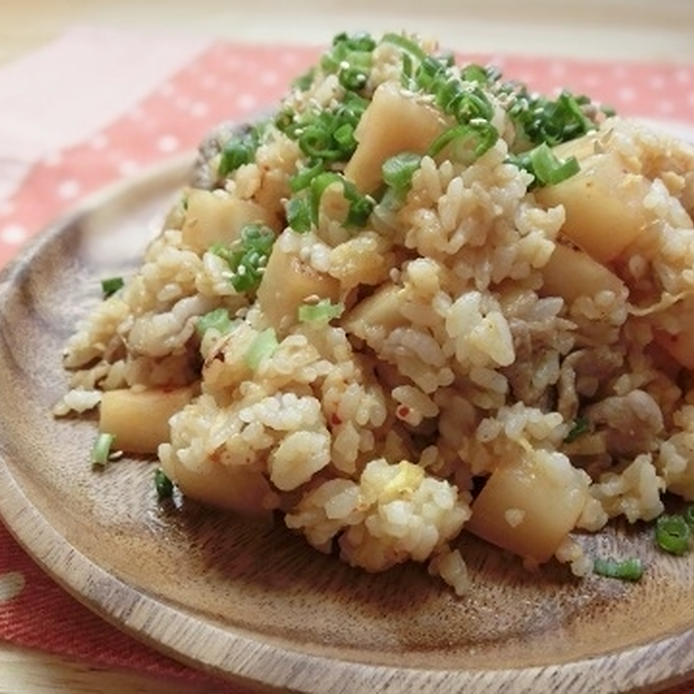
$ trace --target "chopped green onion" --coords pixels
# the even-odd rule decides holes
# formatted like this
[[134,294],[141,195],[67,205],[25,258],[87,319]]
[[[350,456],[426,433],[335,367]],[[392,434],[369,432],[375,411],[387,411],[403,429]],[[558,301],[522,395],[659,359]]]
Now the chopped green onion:
[[298,140],[301,149],[308,157],[330,160],[336,160],[339,156],[339,152],[333,143],[331,131],[326,124],[317,120],[313,124],[306,126],[303,131]]
[[368,78],[368,74],[364,71],[355,67],[349,67],[340,70],[338,77],[340,84],[347,89],[357,91],[361,89],[366,85]]
[[370,101],[351,91],[347,91],[342,101],[332,109],[310,110],[298,115],[288,110],[280,112],[275,120],[276,127],[289,137],[297,141],[301,150],[311,160],[311,168],[320,164],[324,167],[327,162],[348,161],[356,148],[357,143],[353,132]]
[[101,281],[101,286],[104,300],[112,295],[124,286],[124,281],[122,277],[111,277]]
[[683,516],[679,515],[662,515],[656,520],[655,537],[656,542],[661,549],[671,554],[678,555],[682,555],[689,551],[691,543],[691,532],[689,527]]
[[332,184],[337,182],[341,183],[345,180],[336,173],[326,172],[315,177],[311,183],[310,195],[311,207],[311,218],[314,224],[318,225],[319,215],[320,201],[325,190]]
[[616,114],[616,110],[612,107],[608,105],[604,104],[600,106],[600,110],[608,117],[614,117]]
[[428,151],[429,156],[436,157],[445,147],[452,145],[452,158],[464,164],[470,164],[491,148],[496,142],[498,138],[498,132],[491,124],[484,121],[455,126],[445,131],[434,140]]
[[262,362],[267,358],[271,357],[278,347],[278,343],[275,332],[273,328],[269,328],[259,333],[254,339],[244,357],[246,364],[255,372]]
[[439,84],[441,80],[445,79],[448,72],[446,64],[431,56],[427,56],[417,67],[414,80],[418,88],[424,91],[435,91],[434,86]]
[[237,292],[253,291],[259,285],[275,239],[275,234],[269,227],[259,224],[247,224],[241,229],[240,237],[231,247],[217,243],[210,247],[209,251],[225,259],[233,273],[230,279],[232,285]]
[[93,465],[103,466],[107,463],[111,448],[115,439],[115,435],[107,433],[101,433],[99,434],[92,450],[91,461]]
[[593,570],[595,574],[606,577],[632,581],[637,581],[643,576],[643,566],[640,558],[633,558],[621,561],[616,561],[612,559],[606,559],[596,558],[594,562]]
[[484,67],[476,64],[470,64],[461,69],[461,75],[464,81],[475,82],[483,85],[488,82],[489,76]]
[[574,420],[574,423],[564,440],[567,443],[571,443],[583,434],[588,432],[590,427],[590,422],[585,416],[580,416]]
[[525,87],[518,88],[509,82],[498,86],[498,91],[510,93],[512,102],[507,111],[516,128],[516,140],[513,145],[513,152],[522,151],[543,143],[552,146],[581,136],[596,127],[585,115],[575,96],[564,90],[554,102],[542,96],[529,94]]
[[347,89],[358,90],[365,86],[371,65],[371,54],[376,44],[372,37],[368,33],[361,32],[350,36],[344,32],[334,36],[331,49],[322,55],[320,65],[325,72],[338,73],[338,78],[341,84]]
[[220,307],[209,312],[199,318],[196,323],[196,330],[199,336],[203,337],[207,330],[212,329],[216,330],[220,335],[224,335],[230,332],[236,323],[236,321],[231,320],[227,309]]
[[286,212],[288,225],[297,233],[305,233],[311,230],[311,212],[309,204],[306,198],[302,197],[293,197],[286,203]]
[[173,493],[173,484],[172,482],[161,468],[156,468],[154,475],[154,483],[159,501],[171,497]]
[[262,131],[265,126],[265,122],[254,127],[250,128],[243,132],[233,135],[223,148],[218,168],[218,175],[223,178],[227,176],[241,166],[252,162],[259,144]]
[[685,511],[684,516],[685,520],[692,530],[694,531],[694,505],[689,505]]
[[544,185],[554,185],[574,175],[578,172],[580,167],[576,158],[572,156],[561,162],[547,145],[544,143],[529,152],[529,156],[533,171],[539,182]]
[[343,44],[351,50],[369,52],[375,48],[376,44],[375,40],[367,32],[361,31],[351,35],[348,35],[345,31],[338,34],[333,38],[332,45],[335,46]]
[[356,145],[356,141],[354,137],[354,126],[350,123],[344,123],[333,132],[333,138],[341,147],[344,150],[351,148],[353,144]]
[[293,192],[297,192],[309,186],[310,183],[313,178],[324,170],[324,165],[322,161],[317,161],[319,162],[311,166],[303,169],[293,176],[290,180],[290,187]]
[[409,152],[403,152],[386,160],[382,166],[382,173],[384,182],[389,186],[398,192],[402,193],[410,188],[414,173],[419,169],[421,162],[421,156],[415,153]]
[[298,318],[301,322],[318,323],[329,323],[331,320],[340,316],[344,310],[344,306],[342,303],[332,304],[329,299],[323,299],[315,304],[304,304],[298,308]]
[[576,174],[581,169],[574,155],[561,162],[545,142],[533,149],[520,155],[510,157],[509,161],[532,175],[535,183],[541,186],[558,184]]
[[406,89],[411,90],[417,87],[414,81],[414,70],[412,58],[408,53],[403,53],[402,57],[401,86]]
[[292,87],[296,88],[303,92],[308,90],[312,83],[315,73],[315,68],[312,67],[304,73],[293,80]]
[[350,203],[347,217],[344,223],[344,227],[360,227],[364,225],[372,211],[374,203],[369,197],[361,195],[355,185],[338,174],[331,172],[325,172],[317,176],[312,180],[310,190],[310,207],[311,219],[314,224],[318,226],[320,203],[321,199],[326,189],[335,182],[342,185],[344,198]]
[[386,33],[381,40],[383,42],[392,44],[409,54],[420,62],[426,59],[427,55],[417,43],[399,34],[391,33]]

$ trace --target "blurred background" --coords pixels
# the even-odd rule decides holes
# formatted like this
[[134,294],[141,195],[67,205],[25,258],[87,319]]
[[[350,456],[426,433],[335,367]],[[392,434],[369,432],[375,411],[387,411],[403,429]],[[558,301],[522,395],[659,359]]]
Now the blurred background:
[[464,51],[527,53],[538,55],[656,60],[691,64],[694,60],[694,2],[690,0],[583,0],[576,2],[560,0],[408,0],[404,2],[356,0],[300,0],[296,2],[273,0],[255,0],[248,2],[216,0],[15,0],[1,0],[0,5],[0,63],[4,63],[48,41],[75,24],[96,24],[102,26],[170,31],[217,36],[248,41],[269,41],[325,43],[337,28],[346,30],[368,28],[372,31],[400,28],[439,37],[443,43]]

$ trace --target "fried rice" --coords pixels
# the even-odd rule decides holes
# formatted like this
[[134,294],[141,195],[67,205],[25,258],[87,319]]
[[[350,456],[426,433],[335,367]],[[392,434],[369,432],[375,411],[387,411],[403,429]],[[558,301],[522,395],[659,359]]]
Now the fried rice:
[[101,431],[115,435],[115,448],[158,455],[162,469],[186,496],[245,514],[274,514],[316,548],[373,573],[409,560],[423,562],[461,595],[469,586],[466,564],[454,541],[464,528],[519,555],[531,566],[555,557],[581,576],[593,570],[573,532],[599,532],[612,517],[649,521],[662,514],[665,491],[694,500],[693,298],[694,294],[694,150],[692,146],[613,115],[583,97],[542,98],[485,67],[456,64],[433,43],[392,33],[378,40],[342,34],[313,70],[295,84],[273,118],[246,128],[219,127],[202,144],[191,186],[181,193],[137,270],[78,325],[64,352],[71,388],[54,413],[101,407]]

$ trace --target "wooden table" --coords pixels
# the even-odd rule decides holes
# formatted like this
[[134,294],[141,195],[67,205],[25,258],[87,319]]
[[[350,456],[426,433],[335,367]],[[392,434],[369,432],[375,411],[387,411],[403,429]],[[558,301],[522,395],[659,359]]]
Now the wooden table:
[[[552,0],[475,0],[430,0],[426,2],[381,0],[376,7],[368,0],[305,0],[293,4],[274,0],[256,0],[249,4],[223,0],[112,0],[31,0],[3,0],[0,4],[0,66],[35,49],[76,24],[90,24],[215,35],[250,41],[295,40],[322,44],[338,30],[369,29],[373,31],[404,28],[439,37],[443,43],[469,51],[521,53],[575,57],[669,61],[690,64],[694,61],[694,4],[689,0],[584,0],[577,4]],[[96,668],[61,657],[53,656],[0,643],[0,694],[99,693],[166,694],[194,692],[204,694],[199,688],[118,670]],[[296,34],[287,35],[286,26],[296,27]]]

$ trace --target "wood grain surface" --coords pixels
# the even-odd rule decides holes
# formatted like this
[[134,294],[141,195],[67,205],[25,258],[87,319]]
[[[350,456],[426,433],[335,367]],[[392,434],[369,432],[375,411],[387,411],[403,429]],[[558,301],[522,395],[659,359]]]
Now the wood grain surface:
[[153,462],[128,458],[94,474],[87,461],[96,428],[90,419],[52,420],[48,411],[67,386],[60,362],[61,347],[77,319],[99,300],[98,278],[133,268],[155,224],[149,223],[187,173],[189,162],[180,160],[139,179],[105,192],[41,237],[0,277],[0,390],[6,405],[0,411],[0,513],[21,544],[73,595],[120,628],[176,658],[215,673],[273,687],[312,692],[454,692],[612,692],[652,688],[683,679],[694,670],[694,634],[691,609],[694,598],[694,563],[656,552],[649,529],[616,526],[586,541],[599,554],[639,555],[649,569],[637,585],[591,577],[580,583],[563,567],[549,566],[534,575],[522,570],[518,560],[471,537],[459,540],[471,572],[473,591],[461,600],[427,575],[423,566],[404,566],[376,576],[359,572],[308,548],[303,541],[280,526],[259,525],[201,507],[177,496],[171,503],[159,504],[152,482]]

